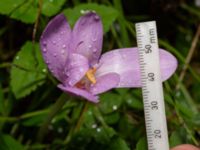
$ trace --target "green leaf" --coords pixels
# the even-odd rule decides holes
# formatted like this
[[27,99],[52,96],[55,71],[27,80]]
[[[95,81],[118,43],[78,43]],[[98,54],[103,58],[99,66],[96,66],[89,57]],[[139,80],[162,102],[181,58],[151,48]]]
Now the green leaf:
[[43,0],[42,7],[42,14],[43,14],[47,16],[52,16],[56,14],[61,8],[63,4],[64,4],[66,0]]
[[0,0],[0,13],[2,14],[6,14],[7,15],[11,13],[14,9],[18,9],[16,8],[23,4],[25,0]]
[[4,99],[4,95],[3,90],[1,84],[0,85],[0,112],[1,114],[5,114],[5,108]]
[[11,87],[14,94],[17,99],[21,98],[29,94],[37,88],[37,86],[42,85],[46,76],[45,71],[46,73],[46,67],[43,61],[40,50],[39,49],[39,45],[37,44],[35,44],[35,48],[33,52],[33,46],[31,42],[26,42],[25,44],[17,54],[13,62],[14,65],[13,66],[11,69]]
[[[10,17],[21,21],[25,23],[34,23],[36,20],[38,12],[39,6],[39,2],[40,0],[1,0],[0,3],[0,13],[5,15],[9,15]],[[42,3],[42,8],[41,12],[46,16],[51,16],[55,15],[59,11],[66,0],[43,0]]]
[[145,137],[141,137],[143,138],[140,138],[136,146],[136,150],[147,150],[147,141]]
[[3,150],[24,150],[23,146],[17,141],[12,137],[10,135],[0,134],[0,149]]
[[37,9],[38,5],[37,1],[33,1],[29,0],[30,1],[27,1],[12,12],[11,17],[12,18],[19,20],[25,23],[34,23],[37,17],[37,11],[38,11]]
[[81,12],[83,10],[93,10],[95,11],[101,16],[103,24],[104,30],[104,32],[107,32],[112,23],[115,21],[119,14],[117,10],[112,7],[107,6],[103,5],[99,5],[94,3],[90,3],[86,4],[82,4],[75,7],[73,8],[75,9],[66,9],[63,11],[66,16],[67,16],[68,20],[71,25],[74,25],[78,18],[82,15]]
[[170,145],[170,147],[174,147],[175,146],[183,143],[182,138],[179,132],[178,131],[174,131],[174,133],[173,131],[169,139]]
[[122,138],[118,137],[114,139],[113,139],[111,143],[110,144],[109,148],[106,150],[130,150],[130,149],[126,143]]
[[101,98],[101,101],[99,105],[101,111],[105,114],[111,113],[117,110],[121,106],[122,100],[122,96],[121,98],[118,94],[110,93],[104,93],[106,94],[102,94],[100,100]]

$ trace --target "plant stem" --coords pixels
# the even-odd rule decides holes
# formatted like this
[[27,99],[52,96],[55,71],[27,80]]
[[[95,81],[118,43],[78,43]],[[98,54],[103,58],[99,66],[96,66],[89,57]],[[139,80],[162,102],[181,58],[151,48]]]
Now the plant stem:
[[54,104],[50,110],[48,115],[46,119],[41,126],[38,132],[37,136],[37,140],[38,142],[42,142],[42,141],[46,134],[48,130],[46,129],[48,129],[48,125],[50,124],[52,120],[55,116],[62,108],[64,105],[66,101],[66,97],[65,94],[62,94],[58,99],[55,104]]

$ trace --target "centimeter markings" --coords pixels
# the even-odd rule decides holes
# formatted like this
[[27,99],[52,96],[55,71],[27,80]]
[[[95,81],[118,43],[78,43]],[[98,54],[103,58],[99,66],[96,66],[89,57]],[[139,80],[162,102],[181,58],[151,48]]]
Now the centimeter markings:
[[144,107],[145,119],[147,135],[148,147],[149,150],[169,150],[168,136],[167,129],[165,111],[164,103],[163,92],[161,77],[160,73],[159,54],[158,42],[157,35],[156,25],[155,21],[152,21],[148,22],[136,23],[136,30],[137,42],[139,53],[139,60],[141,76],[142,90],[143,99]]

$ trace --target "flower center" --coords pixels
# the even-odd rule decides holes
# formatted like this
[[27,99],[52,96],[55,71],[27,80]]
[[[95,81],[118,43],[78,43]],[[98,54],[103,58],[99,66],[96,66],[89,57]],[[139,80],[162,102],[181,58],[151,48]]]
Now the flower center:
[[96,69],[95,67],[91,68],[86,72],[86,73],[84,78],[75,85],[76,87],[84,89],[83,88],[85,89],[89,88],[89,87],[91,83],[94,84],[96,83],[96,79],[94,73],[95,75]]
[[96,68],[95,67],[90,69],[86,72],[86,76],[89,81],[94,84],[96,83],[96,79],[94,75],[96,71]]

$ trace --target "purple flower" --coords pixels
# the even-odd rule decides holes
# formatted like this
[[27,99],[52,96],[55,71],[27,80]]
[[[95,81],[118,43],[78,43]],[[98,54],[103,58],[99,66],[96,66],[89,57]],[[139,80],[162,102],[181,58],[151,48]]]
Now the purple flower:
[[[72,31],[63,13],[58,15],[49,22],[40,39],[40,45],[44,59],[51,73],[62,83],[57,86],[61,89],[66,92],[81,96],[92,102],[98,102],[98,97],[97,95],[113,88],[124,87],[141,87],[140,75],[138,57],[138,52],[137,48],[123,48],[110,51],[100,56],[102,48],[103,32],[101,19],[95,12],[90,12],[79,18]],[[163,81],[169,78],[174,72],[177,67],[177,62],[176,58],[165,50],[160,49],[161,72]]]

